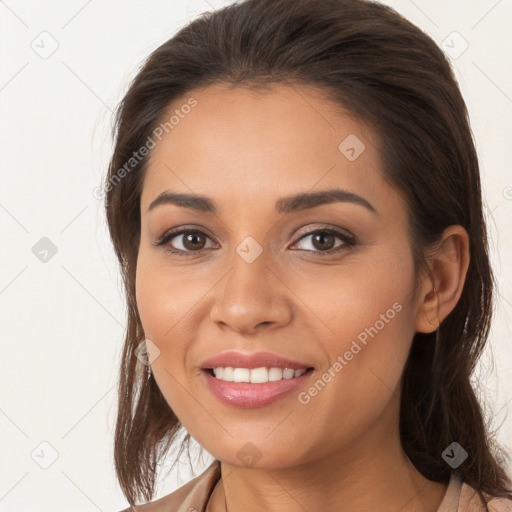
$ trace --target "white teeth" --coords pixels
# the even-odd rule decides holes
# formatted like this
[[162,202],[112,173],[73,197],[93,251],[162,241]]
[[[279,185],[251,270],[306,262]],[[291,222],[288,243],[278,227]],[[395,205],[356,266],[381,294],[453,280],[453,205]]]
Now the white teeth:
[[260,367],[262,368],[252,369],[250,371],[250,382],[253,383],[263,383],[268,382],[268,369],[264,367]]
[[234,368],[233,375],[233,381],[236,382],[250,382],[251,378],[251,370],[250,370],[246,368]]
[[288,368],[283,369],[274,367],[270,368],[262,367],[253,369],[226,367],[217,367],[213,369],[215,377],[221,380],[232,382],[263,383],[298,377],[306,373],[306,369],[296,369],[296,370]]
[[294,371],[295,370],[286,368],[283,372],[283,378],[286,379],[290,379],[294,377]]
[[223,370],[222,375],[220,378],[223,380],[228,381],[233,381],[233,374],[234,372],[232,367],[228,367],[224,368],[218,368],[218,370]]
[[270,368],[269,371],[269,381],[277,381],[282,380],[283,376],[283,370],[280,368]]

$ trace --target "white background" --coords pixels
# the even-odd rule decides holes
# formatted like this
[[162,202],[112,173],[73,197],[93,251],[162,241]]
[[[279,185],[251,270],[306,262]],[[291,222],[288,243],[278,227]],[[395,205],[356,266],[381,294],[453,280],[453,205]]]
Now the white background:
[[[117,374],[125,322],[124,302],[117,264],[109,241],[101,202],[94,198],[91,191],[102,182],[111,149],[112,113],[144,58],[199,13],[229,3],[202,0],[186,1],[148,1],[76,0],[64,2],[0,0],[0,115],[1,165],[0,212],[2,256],[0,267],[1,348],[0,369],[0,509],[5,512],[71,510],[76,512],[117,511],[128,506],[115,480],[112,453]],[[480,382],[487,396],[494,427],[501,427],[498,439],[512,451],[512,419],[507,416],[512,407],[512,351],[511,336],[512,292],[510,219],[512,215],[512,175],[510,170],[512,131],[511,36],[512,4],[511,0],[416,0],[386,1],[429,34],[437,42],[448,41],[453,55],[467,49],[452,61],[470,112],[481,163],[486,209],[492,243],[492,257],[500,288],[490,346],[479,368]],[[158,497],[180,486],[190,477],[184,457],[179,476],[174,473],[160,485]],[[44,264],[31,250],[42,237],[50,238],[58,252]],[[212,460],[206,457],[203,464],[196,464],[196,475]],[[59,46],[51,56],[45,55],[53,46]]]

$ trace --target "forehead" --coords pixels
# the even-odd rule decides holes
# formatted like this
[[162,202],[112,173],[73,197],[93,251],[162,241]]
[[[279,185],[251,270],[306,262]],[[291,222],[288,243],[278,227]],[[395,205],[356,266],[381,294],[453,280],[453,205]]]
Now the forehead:
[[[395,194],[384,181],[377,146],[379,141],[372,130],[327,99],[320,90],[300,85],[288,86],[280,84],[261,90],[217,85],[195,90],[175,101],[162,118],[163,123],[173,118],[151,152],[141,198],[141,209],[144,213],[153,199],[167,189],[190,193],[206,194],[217,198],[220,204],[237,202],[261,205],[280,196],[309,191],[316,188],[342,187],[355,193],[364,193],[370,202],[378,202],[378,196]],[[184,108],[192,99],[195,104],[194,108]]]

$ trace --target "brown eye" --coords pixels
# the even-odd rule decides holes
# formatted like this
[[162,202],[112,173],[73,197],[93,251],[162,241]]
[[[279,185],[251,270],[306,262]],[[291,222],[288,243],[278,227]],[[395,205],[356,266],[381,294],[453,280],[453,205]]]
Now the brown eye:
[[[307,249],[308,244],[304,244],[306,247],[299,247],[299,249],[320,254],[331,254],[355,245],[355,240],[351,237],[343,232],[332,229],[317,229],[302,236],[295,245],[301,243],[305,240],[310,239],[309,246],[311,247]],[[341,240],[341,243],[336,244],[336,239]]]
[[199,232],[192,232],[181,235],[183,236],[183,246],[188,250],[199,250],[203,248],[206,242],[205,239],[205,235]]
[[183,230],[168,233],[163,235],[154,245],[157,246],[166,246],[166,251],[179,255],[184,255],[197,253],[206,248],[206,244],[208,240],[212,240],[205,233],[199,230],[181,229]]
[[335,236],[331,234],[319,233],[312,235],[312,243],[316,248],[321,249],[330,249],[334,247],[335,241]]
[[[164,246],[164,251],[181,256],[193,255],[195,253],[200,253],[205,249],[213,247],[212,243],[209,247],[206,246],[207,242],[212,240],[207,234],[200,230],[182,229],[180,231],[168,232],[161,237],[158,241],[153,244],[156,246]],[[356,239],[344,232],[329,228],[317,229],[303,235],[294,245],[301,244],[304,239],[311,238],[310,248],[299,247],[298,249],[320,255],[327,255],[339,252],[350,248],[356,245]],[[342,241],[336,245],[336,239]]]

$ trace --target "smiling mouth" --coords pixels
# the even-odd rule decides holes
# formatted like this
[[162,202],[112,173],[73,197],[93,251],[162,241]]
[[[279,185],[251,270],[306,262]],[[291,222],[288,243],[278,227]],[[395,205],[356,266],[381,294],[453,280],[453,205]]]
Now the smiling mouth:
[[312,371],[315,368],[311,367],[301,369],[283,368],[275,367],[245,368],[223,367],[218,367],[214,368],[204,368],[203,370],[216,379],[226,382],[241,383],[264,384],[270,382],[276,382],[284,380],[290,380],[295,379]]

